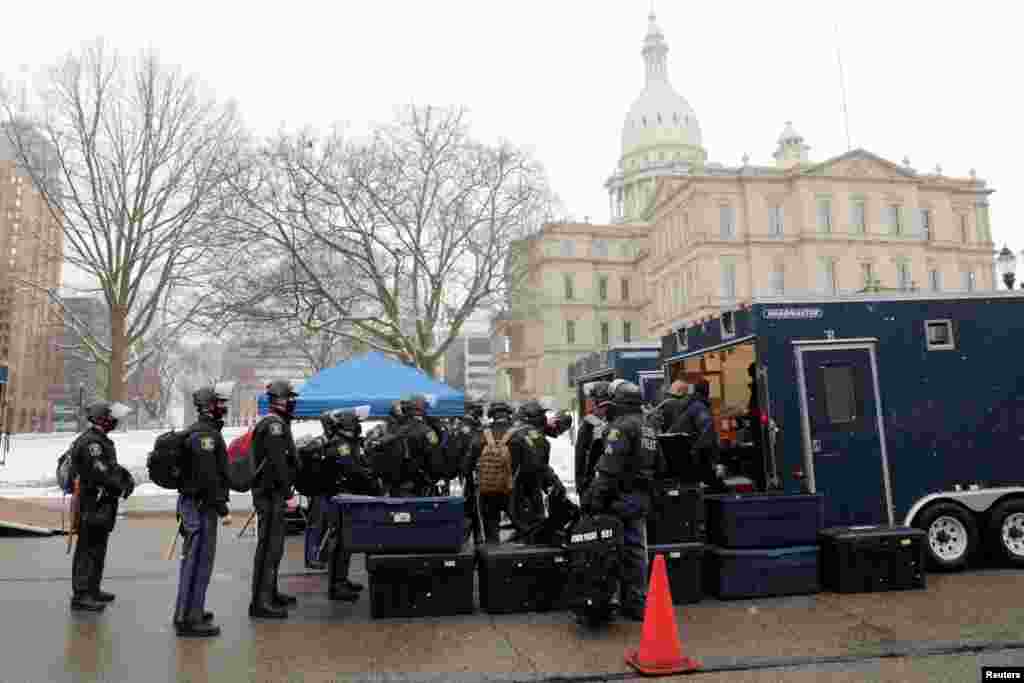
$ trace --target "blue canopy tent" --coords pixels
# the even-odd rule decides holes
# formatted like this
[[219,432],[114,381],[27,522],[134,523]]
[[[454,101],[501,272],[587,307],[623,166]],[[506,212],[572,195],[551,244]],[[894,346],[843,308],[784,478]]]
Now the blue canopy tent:
[[[389,413],[393,401],[399,400],[411,394],[424,394],[430,403],[429,414],[440,417],[456,417],[464,415],[464,394],[430,377],[420,370],[404,365],[377,352],[372,352],[331,368],[325,369],[310,377],[300,388],[295,411],[295,418],[315,418],[329,410],[370,405],[370,418],[383,418]],[[261,416],[267,413],[268,405],[266,393],[258,396],[258,409]]]

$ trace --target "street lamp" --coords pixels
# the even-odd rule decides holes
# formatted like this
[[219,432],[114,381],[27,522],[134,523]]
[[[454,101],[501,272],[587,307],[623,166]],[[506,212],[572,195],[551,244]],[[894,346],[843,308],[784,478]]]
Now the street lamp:
[[1017,259],[1011,251],[1004,245],[997,258],[997,268],[1001,274],[1001,278],[1008,289],[1013,290],[1015,279],[1015,271]]

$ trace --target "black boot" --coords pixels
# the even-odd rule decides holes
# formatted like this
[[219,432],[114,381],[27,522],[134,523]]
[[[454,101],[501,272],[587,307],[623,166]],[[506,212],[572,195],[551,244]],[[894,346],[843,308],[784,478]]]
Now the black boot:
[[289,616],[286,610],[264,604],[251,603],[249,607],[249,617],[254,618],[285,619]]
[[317,560],[312,561],[307,561],[305,564],[305,568],[310,570],[321,571],[327,569],[327,563]]
[[[202,618],[202,623],[207,624],[211,623],[214,619],[214,614],[208,611],[204,611]],[[185,622],[176,618],[173,620],[173,625],[177,628],[183,625]]]
[[277,607],[285,607],[297,605],[297,598],[288,594],[278,593],[273,596],[272,604]]
[[345,579],[344,584],[348,589],[358,592],[364,590],[364,586],[362,584]]
[[103,590],[97,590],[93,596],[96,601],[103,603],[109,603],[114,601],[116,596],[114,594],[102,591]]
[[79,596],[73,596],[70,605],[72,611],[102,612],[107,607],[105,603],[99,602],[89,595],[81,595]]
[[185,622],[176,626],[176,634],[180,637],[215,637],[220,635],[221,631],[220,627],[211,624],[190,622]]
[[334,601],[357,602],[360,596],[358,592],[349,588],[345,583],[340,583],[332,586],[329,591],[329,599]]

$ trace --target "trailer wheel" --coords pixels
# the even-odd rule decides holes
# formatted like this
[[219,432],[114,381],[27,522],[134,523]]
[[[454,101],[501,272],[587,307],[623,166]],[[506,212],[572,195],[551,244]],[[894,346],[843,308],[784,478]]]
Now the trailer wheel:
[[1024,499],[1012,499],[1003,502],[994,507],[990,516],[988,540],[993,551],[998,550],[1001,556],[1011,563],[1020,566],[1024,566]]
[[915,521],[915,526],[927,532],[926,551],[931,567],[943,571],[957,571],[964,568],[979,546],[979,534],[976,522],[971,514],[955,504],[946,502],[937,504],[926,509]]

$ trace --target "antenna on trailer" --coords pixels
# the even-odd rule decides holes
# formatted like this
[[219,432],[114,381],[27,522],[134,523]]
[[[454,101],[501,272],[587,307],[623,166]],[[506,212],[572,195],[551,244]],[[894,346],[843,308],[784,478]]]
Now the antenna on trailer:
[[841,56],[841,46],[839,36],[839,27],[837,21],[835,25],[837,56],[841,95],[841,100],[844,123],[848,147],[848,151],[852,149],[852,144],[850,134],[846,92],[842,61]]

